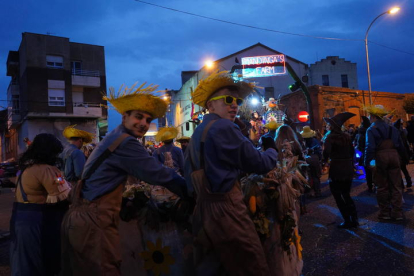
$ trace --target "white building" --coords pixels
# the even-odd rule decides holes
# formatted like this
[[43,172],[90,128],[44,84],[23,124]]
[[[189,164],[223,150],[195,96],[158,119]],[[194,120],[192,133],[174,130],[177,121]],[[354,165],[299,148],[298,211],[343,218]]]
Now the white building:
[[309,70],[309,74],[310,78],[309,81],[309,85],[317,85],[328,86],[341,87],[353,89],[358,89],[357,68],[356,63],[353,63],[337,56],[327,56],[326,59],[322,59],[322,60],[310,65]]
[[[196,126],[192,121],[192,114],[202,111],[200,107],[191,103],[191,93],[196,87],[199,81],[214,72],[225,70],[231,70],[233,66],[238,64],[246,66],[250,64],[263,64],[263,67],[253,69],[249,72],[243,70],[243,78],[249,81],[257,82],[258,86],[263,88],[258,90],[266,100],[271,97],[276,98],[291,92],[287,86],[295,82],[289,74],[286,64],[289,64],[292,69],[300,79],[308,74],[308,65],[291,57],[285,55],[275,50],[260,43],[258,43],[247,48],[215,61],[211,67],[204,66],[198,71],[182,71],[182,87],[177,91],[173,91],[171,97],[172,101],[170,111],[167,115],[167,119],[170,124],[178,127],[181,135],[187,136],[191,136]],[[278,63],[278,66],[267,66],[274,63]],[[242,72],[240,70],[235,72]]]

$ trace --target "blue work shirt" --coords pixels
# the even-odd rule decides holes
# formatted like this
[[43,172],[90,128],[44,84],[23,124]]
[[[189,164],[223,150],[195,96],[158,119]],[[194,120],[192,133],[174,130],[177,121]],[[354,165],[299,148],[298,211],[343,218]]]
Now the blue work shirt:
[[[381,144],[382,140],[391,139],[394,145],[395,149],[403,151],[404,150],[403,145],[399,131],[394,127],[389,125],[382,120],[378,120],[372,124],[367,130],[366,134],[365,153],[364,165],[368,167],[371,160],[375,159],[375,154],[377,147]],[[390,131],[392,132],[390,136]]]
[[217,114],[211,113],[204,116],[203,121],[196,129],[187,148],[185,155],[185,176],[189,192],[193,192],[193,187],[191,183],[191,174],[193,170],[190,156],[193,156],[195,160],[193,160],[196,170],[200,169],[200,147],[201,137],[204,129],[210,121],[217,120],[211,127],[207,134],[204,146],[205,166],[205,173],[211,186],[209,191],[217,193],[224,193],[230,191],[234,185],[238,177],[240,171],[251,173],[265,174],[276,167],[278,154],[275,149],[268,149],[264,152],[258,151],[253,145],[242,133],[239,127],[231,121],[227,119],[223,119]]
[[[114,190],[121,184],[125,182],[129,174],[150,184],[164,186],[172,192],[182,197],[186,185],[185,180],[172,169],[165,167],[150,155],[142,144],[134,136],[129,136],[121,143],[109,157],[105,159],[92,175],[86,180],[82,190],[82,196],[88,200],[93,200]],[[83,175],[87,173],[96,159],[121,135],[128,132],[124,125],[120,125],[106,136],[97,146],[88,159],[86,163]]]
[[171,152],[171,154],[173,161],[173,165],[176,170],[180,170],[179,171],[182,175],[184,171],[184,158],[182,150],[171,143],[172,144],[164,145],[161,147],[154,151],[153,156],[155,158],[162,164],[164,164],[165,160],[164,153],[167,152]]
[[61,155],[65,165],[64,168],[64,175],[66,180],[72,182],[79,180],[81,177],[82,173],[85,163],[86,159],[84,153],[74,145],[70,144],[65,147],[65,148]]

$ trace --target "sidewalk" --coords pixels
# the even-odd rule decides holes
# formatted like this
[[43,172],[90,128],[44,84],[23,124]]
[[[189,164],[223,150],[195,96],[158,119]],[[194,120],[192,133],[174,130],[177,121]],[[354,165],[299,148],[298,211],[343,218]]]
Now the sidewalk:
[[0,199],[0,240],[4,239],[9,237],[9,226],[14,199],[14,192],[9,188],[3,188],[2,190],[1,188]]

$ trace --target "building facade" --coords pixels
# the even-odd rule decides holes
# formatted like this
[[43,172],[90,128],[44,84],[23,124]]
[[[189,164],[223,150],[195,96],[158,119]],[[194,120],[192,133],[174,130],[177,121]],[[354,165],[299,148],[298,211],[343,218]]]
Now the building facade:
[[309,65],[309,86],[313,85],[330,86],[347,88],[354,89],[358,89],[357,64],[346,60],[337,56],[327,56],[326,58],[313,64]]
[[[316,129],[323,131],[325,124],[323,117],[331,117],[338,113],[345,112],[349,112],[357,114],[344,124],[349,125],[359,126],[361,122],[361,116],[365,114],[363,110],[363,106],[369,104],[369,96],[368,91],[351,89],[338,87],[331,87],[315,85],[308,87],[313,111],[313,118],[308,122],[312,129]],[[407,114],[403,108],[404,101],[407,94],[402,94],[387,92],[372,91],[373,105],[382,105],[388,110],[393,111],[393,121],[401,117],[406,122],[409,118],[409,114]],[[298,91],[293,93],[286,95],[281,98],[281,103],[288,107],[286,113],[293,121],[297,121],[299,112],[303,111],[307,111],[307,103],[303,91]]]
[[106,81],[104,47],[101,46],[70,42],[68,38],[30,33],[23,33],[21,42],[18,51],[10,51],[7,60],[7,74],[11,79],[7,92],[8,102],[8,117],[6,137],[1,149],[6,152],[5,160],[16,159],[27,148],[23,140],[26,136],[31,141],[38,133],[51,133],[60,139],[65,144],[67,140],[62,136],[62,132],[65,127],[76,124],[78,128],[96,134],[96,141],[105,134],[107,123],[107,111],[103,106],[107,102],[102,100],[102,93],[106,93]]
[[[283,95],[290,93],[289,85],[295,82],[289,72],[287,65],[288,64],[297,76],[305,81],[308,74],[308,65],[291,57],[285,55],[271,48],[260,43],[258,43],[249,47],[215,61],[210,67],[205,66],[197,71],[183,71],[181,76],[182,82],[182,87],[177,91],[172,91],[170,111],[167,115],[167,121],[178,128],[181,136],[191,136],[197,124],[197,119],[202,119],[203,111],[199,106],[194,106],[191,101],[191,93],[196,87],[199,81],[205,78],[214,72],[225,70],[231,71],[234,65],[239,68],[234,70],[236,75],[243,75],[242,78],[251,82],[256,82],[259,87],[258,92],[266,101],[270,98],[277,98]],[[238,69],[241,67],[247,68],[252,65],[258,65],[260,64],[264,65],[262,67],[245,69]],[[309,83],[305,82],[306,86]]]

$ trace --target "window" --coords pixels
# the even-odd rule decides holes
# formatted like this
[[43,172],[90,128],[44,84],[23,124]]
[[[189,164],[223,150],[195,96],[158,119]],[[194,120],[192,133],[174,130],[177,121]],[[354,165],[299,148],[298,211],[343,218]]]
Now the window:
[[73,75],[77,75],[81,73],[82,69],[82,65],[81,61],[71,61],[71,67],[72,73]]
[[48,89],[49,101],[49,106],[65,106],[65,93],[64,89]]
[[348,83],[348,79],[347,75],[341,75],[342,88],[343,87],[349,88],[347,87],[349,87]]
[[322,85],[325,86],[329,86],[329,75],[322,75]]
[[63,68],[63,57],[59,56],[57,56],[47,55],[46,58],[47,67],[52,68]]

